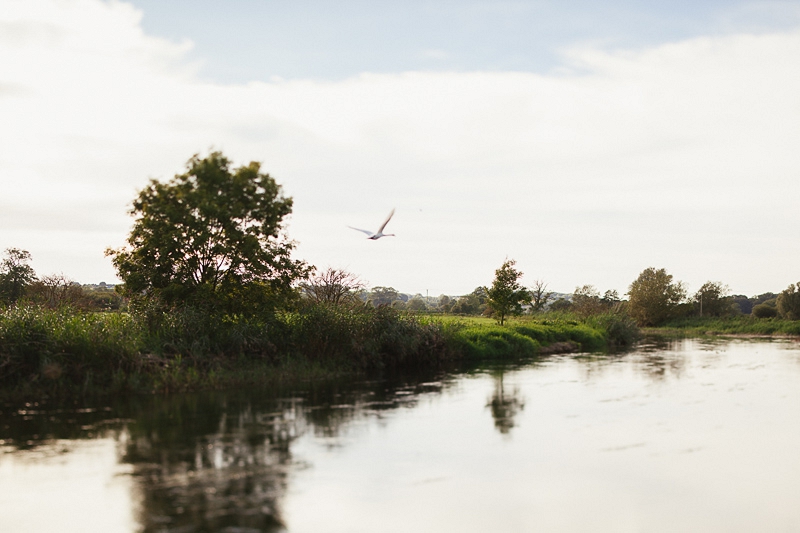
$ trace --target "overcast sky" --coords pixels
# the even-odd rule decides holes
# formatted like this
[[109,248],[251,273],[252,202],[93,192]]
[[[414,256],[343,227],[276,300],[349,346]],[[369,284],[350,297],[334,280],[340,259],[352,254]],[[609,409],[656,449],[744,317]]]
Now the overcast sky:
[[[351,1],[43,0],[0,0],[0,248],[17,247],[31,251],[38,274],[62,273],[83,283],[116,281],[104,248],[122,246],[130,228],[129,203],[150,178],[167,179],[182,171],[189,156],[219,148],[239,165],[257,159],[296,202],[287,233],[298,242],[296,255],[317,266],[347,268],[372,286],[389,285],[405,292],[460,295],[489,282],[505,258],[516,259],[527,285],[540,278],[562,293],[586,284],[623,293],[645,267],[665,268],[692,291],[708,280],[725,282],[736,293],[778,292],[800,277],[800,2],[677,1],[673,2],[506,1]],[[398,236],[369,242],[347,225],[375,229],[393,207],[397,213],[386,229]]]

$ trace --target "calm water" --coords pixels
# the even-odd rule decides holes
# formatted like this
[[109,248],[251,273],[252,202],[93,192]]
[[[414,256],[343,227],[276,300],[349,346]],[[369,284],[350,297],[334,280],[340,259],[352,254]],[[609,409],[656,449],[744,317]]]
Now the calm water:
[[118,403],[0,407],[0,531],[17,532],[248,532],[265,531],[315,532],[660,531],[800,531],[800,343],[785,341],[705,341],[688,340],[614,356],[554,356],[522,364],[382,381],[330,385],[278,393],[261,390],[137,399]]

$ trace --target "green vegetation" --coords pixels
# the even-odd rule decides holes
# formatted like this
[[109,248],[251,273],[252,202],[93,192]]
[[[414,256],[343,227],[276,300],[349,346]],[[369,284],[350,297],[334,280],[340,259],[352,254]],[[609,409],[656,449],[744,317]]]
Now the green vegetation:
[[659,327],[645,330],[647,332],[666,334],[679,334],[683,336],[706,335],[800,335],[800,321],[776,318],[759,318],[754,315],[742,315],[738,316],[718,317],[704,317],[694,316],[678,318],[666,322]]
[[0,265],[0,304],[13,304],[23,295],[26,287],[36,279],[35,273],[32,267],[28,264],[31,259],[30,253],[24,250],[14,248],[10,248],[5,251],[5,256]]
[[780,293],[776,300],[776,304],[779,315],[789,320],[800,320],[800,282],[794,284],[790,284],[788,288]]
[[531,301],[531,294],[519,282],[522,273],[514,268],[515,260],[506,260],[500,268],[495,271],[495,278],[491,286],[486,289],[487,303],[500,325],[504,324],[505,318],[509,315],[518,315],[522,313],[522,305]]
[[254,308],[274,308],[292,293],[291,287],[298,280],[307,277],[310,270],[306,264],[290,257],[294,244],[282,236],[282,220],[291,212],[292,200],[282,195],[280,186],[267,174],[260,172],[260,163],[254,162],[232,171],[229,160],[217,151],[202,159],[195,155],[187,162],[187,171],[166,183],[153,180],[134,200],[131,214],[136,217],[126,248],[108,251],[124,285],[124,294],[135,299],[157,300],[168,306],[198,305],[206,309],[228,313],[252,312]]
[[646,268],[630,286],[629,295],[628,310],[639,326],[654,326],[660,324],[676,315],[678,306],[684,298],[686,293],[685,289],[680,282],[673,282],[673,276],[662,269]]
[[[370,292],[354,274],[338,269],[317,270],[291,256],[294,245],[283,233],[283,219],[291,213],[292,199],[282,196],[281,187],[254,162],[235,170],[220,152],[201,158],[195,155],[187,162],[186,172],[165,183],[152,180],[133,202],[134,225],[125,248],[107,251],[124,283],[113,290],[104,284],[83,287],[60,275],[38,278],[30,265],[30,253],[11,247],[0,262],[0,390],[10,394],[172,390],[223,387],[249,383],[278,383],[285,380],[416,367],[433,367],[450,361],[529,356],[549,353],[618,349],[633,346],[639,335],[639,326],[661,326],[660,332],[800,335],[800,282],[777,294],[767,292],[757,297],[732,296],[721,282],[707,282],[687,301],[685,288],[663,269],[647,268],[630,286],[627,302],[611,289],[602,295],[592,284],[578,287],[571,296],[555,299],[540,279],[529,290],[520,284],[521,273],[508,258],[496,272],[492,285],[457,298],[401,294],[393,287],[374,287]],[[753,309],[750,315],[742,316],[743,308]]]
[[359,303],[347,305],[305,301],[293,309],[283,311],[266,320],[250,316],[226,316],[221,320],[200,308],[184,307],[166,313],[161,309],[135,308],[129,313],[88,313],[69,307],[53,309],[32,305],[13,306],[0,310],[0,387],[15,393],[42,391],[53,393],[174,390],[221,387],[256,382],[276,382],[291,376],[295,378],[436,365],[449,361],[476,358],[506,358],[564,351],[593,351],[632,345],[638,332],[627,317],[610,313],[583,322],[573,315],[556,314],[514,320],[501,327],[494,320],[416,315],[386,306],[375,307]]

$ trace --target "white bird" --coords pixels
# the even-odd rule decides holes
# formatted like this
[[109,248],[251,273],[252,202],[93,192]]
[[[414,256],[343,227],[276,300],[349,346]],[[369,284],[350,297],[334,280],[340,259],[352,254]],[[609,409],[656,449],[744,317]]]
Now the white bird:
[[388,216],[381,226],[379,227],[378,231],[374,233],[368,230],[361,229],[350,226],[347,227],[364,233],[368,235],[368,239],[374,240],[378,240],[382,237],[389,236],[396,236],[393,234],[386,234],[382,232],[392,217],[395,211],[396,210],[392,209]]

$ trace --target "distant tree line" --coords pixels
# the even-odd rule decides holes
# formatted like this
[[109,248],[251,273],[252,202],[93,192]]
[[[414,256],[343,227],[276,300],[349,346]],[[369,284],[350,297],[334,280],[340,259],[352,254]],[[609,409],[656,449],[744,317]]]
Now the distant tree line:
[[478,287],[469,294],[448,300],[449,312],[455,314],[493,316],[501,323],[510,315],[535,314],[546,311],[571,312],[583,318],[609,312],[625,312],[641,326],[657,326],[673,319],[685,317],[728,317],[748,315],[758,318],[777,317],[790,320],[800,320],[800,281],[779,293],[768,292],[756,296],[732,295],[727,285],[716,281],[707,281],[694,294],[689,294],[684,283],[675,280],[665,269],[647,268],[630,285],[624,299],[616,290],[607,290],[602,293],[592,285],[578,286],[571,295],[555,298],[554,293],[547,290],[547,284],[538,279],[527,289],[519,283],[522,273],[516,269],[514,260],[506,260],[496,272],[492,287]]
[[88,311],[118,311],[123,305],[123,297],[111,287],[104,284],[96,285],[82,285],[61,274],[50,275],[39,277],[30,265],[31,255],[28,251],[15,248],[5,249],[3,258],[0,262],[0,305],[30,304],[52,309],[67,307]]
[[164,183],[153,179],[135,198],[130,212],[135,219],[125,247],[107,251],[123,283],[116,289],[80,286],[62,275],[38,277],[30,265],[30,253],[19,248],[7,248],[0,264],[0,304],[7,306],[24,301],[51,308],[63,306],[94,310],[114,310],[126,305],[155,317],[178,308],[200,308],[211,324],[221,317],[256,315],[267,318],[303,303],[349,305],[410,311],[492,316],[502,325],[509,316],[555,311],[570,312],[582,318],[613,312],[627,314],[641,326],[657,326],[671,319],[690,316],[719,317],[747,314],[760,318],[800,319],[800,282],[778,293],[766,293],[752,297],[733,295],[722,282],[707,281],[692,295],[664,269],[647,268],[631,283],[625,295],[587,285],[578,286],[571,295],[557,297],[541,279],[526,288],[520,281],[523,275],[513,259],[505,259],[489,285],[476,287],[471,293],[458,297],[403,294],[392,287],[379,286],[367,291],[366,284],[347,271],[332,268],[322,271],[290,256],[296,244],[285,236],[283,219],[292,212],[292,199],[283,195],[281,186],[255,162],[235,169],[223,154],[215,151],[204,158],[195,155],[187,163],[185,172]]

